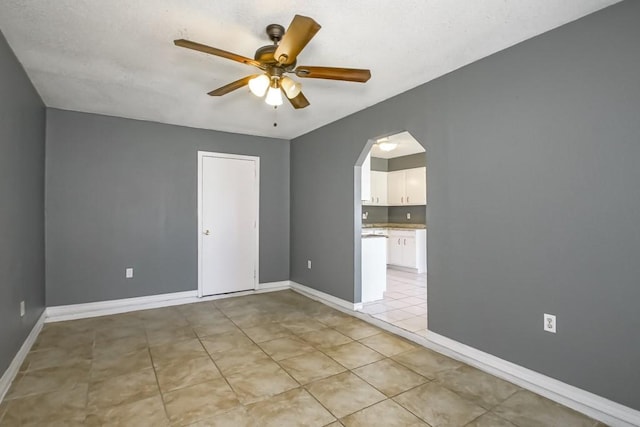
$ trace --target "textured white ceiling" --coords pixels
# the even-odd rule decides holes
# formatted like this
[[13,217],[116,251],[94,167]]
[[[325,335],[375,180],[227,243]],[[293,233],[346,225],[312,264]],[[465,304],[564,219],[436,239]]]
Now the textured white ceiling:
[[[407,90],[488,55],[617,2],[613,0],[340,0],[304,1],[282,0],[268,2],[254,0],[1,0],[0,5],[0,28],[48,107],[52,107],[240,133],[287,138],[293,138]],[[258,47],[270,43],[263,29],[270,23],[279,23],[287,27],[295,13],[313,17],[323,27],[298,58],[299,65],[339,66],[371,69],[372,79],[365,84],[320,80],[300,79],[311,105],[303,110],[295,110],[286,102],[276,112],[244,88],[222,97],[209,97],[206,92],[254,72],[252,67],[175,46],[171,42],[177,38],[185,38],[250,57]]]

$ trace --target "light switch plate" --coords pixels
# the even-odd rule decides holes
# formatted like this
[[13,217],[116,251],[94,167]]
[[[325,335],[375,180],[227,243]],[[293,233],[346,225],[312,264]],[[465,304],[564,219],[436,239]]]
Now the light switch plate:
[[26,308],[25,301],[21,301],[20,304],[20,316],[23,317],[26,313]]
[[134,270],[131,266],[130,268],[126,268],[125,273],[126,278],[133,278],[134,274]]

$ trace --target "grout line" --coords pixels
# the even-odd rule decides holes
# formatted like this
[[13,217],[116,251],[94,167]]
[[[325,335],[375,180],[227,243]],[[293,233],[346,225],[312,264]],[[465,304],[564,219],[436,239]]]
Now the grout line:
[[[166,418],[170,424],[171,420],[169,416],[168,410],[165,403],[164,394],[161,387],[160,386],[156,367],[153,360],[153,356],[151,352],[151,348],[149,344],[147,339],[147,349],[151,362],[152,367],[154,372],[154,376],[156,380],[156,384],[158,388],[158,392],[163,406]],[[145,330],[145,334],[146,336],[146,332]]]
[[[299,387],[297,387],[303,390],[315,400],[330,414],[337,420],[340,420],[327,408],[311,393],[306,389],[305,385],[302,384],[295,378],[276,360],[271,356],[266,353],[259,344],[246,334],[246,332],[235,323],[231,318],[227,316],[229,319],[239,329],[257,346],[274,362],[290,377],[297,383],[298,383]],[[292,390],[287,390],[285,391],[272,396],[267,397],[267,399],[274,398],[275,397],[287,392],[291,391]],[[220,371],[222,376],[226,379],[224,375],[220,369]],[[249,405],[245,405],[240,402],[244,407],[248,406]],[[268,340],[264,342],[272,341],[273,340]],[[311,346],[312,348],[316,348],[312,345]],[[233,389],[229,383],[229,385],[232,389],[233,391]],[[281,339],[279,338],[273,338],[276,339]],[[296,333],[294,335],[297,337]],[[259,402],[255,402],[253,404],[257,403]],[[294,356],[292,357],[296,357],[298,356]],[[292,332],[293,334],[293,331],[289,331]],[[279,324],[279,322],[276,323]],[[280,337],[283,338],[285,337]],[[287,359],[282,359],[285,360]]]

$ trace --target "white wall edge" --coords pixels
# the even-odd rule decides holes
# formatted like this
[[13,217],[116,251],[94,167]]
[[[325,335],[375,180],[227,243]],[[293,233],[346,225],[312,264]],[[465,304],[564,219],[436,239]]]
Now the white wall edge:
[[289,281],[291,289],[312,299],[325,303],[333,307],[337,307],[348,310],[351,313],[359,308],[358,307],[362,308],[362,303],[353,303],[333,296],[328,294],[306,286],[293,281]]
[[44,325],[46,317],[46,310],[44,310],[40,316],[19,350],[13,359],[9,366],[0,379],[0,402],[2,402],[12,383],[19,371],[26,357],[37,338]]

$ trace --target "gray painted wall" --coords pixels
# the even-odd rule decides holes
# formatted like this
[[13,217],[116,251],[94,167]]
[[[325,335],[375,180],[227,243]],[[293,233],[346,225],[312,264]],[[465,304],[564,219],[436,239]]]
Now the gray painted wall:
[[415,154],[388,159],[379,158],[375,157],[371,157],[371,170],[376,171],[384,171],[384,172],[401,170],[426,166],[426,155],[423,153],[417,153]]
[[418,153],[410,155],[404,156],[388,159],[388,171],[394,171],[415,168],[421,167],[425,167],[427,162],[425,153]]
[[[46,205],[47,305],[52,306],[142,296],[197,289],[197,150],[260,156],[260,283],[287,280],[289,273],[289,141],[211,131],[96,115],[47,109],[47,180]],[[134,266],[134,279],[124,279],[124,269]]]
[[[639,410],[640,317],[638,313],[640,266],[640,167],[640,48],[640,2],[626,1],[525,42],[294,140],[291,149],[291,280],[353,302],[356,297],[354,248],[361,206],[354,199],[354,166],[368,138],[407,130],[427,147],[429,194],[428,208],[429,324],[432,331]],[[543,313],[557,314],[558,334],[543,332]],[[308,257],[314,259],[313,270],[305,269]]]
[[[43,311],[45,299],[44,268],[44,167],[45,145],[45,113],[44,104],[8,45],[4,37],[0,32],[0,377],[4,373]],[[26,316],[21,319],[19,305],[23,299],[26,304]]]
[[388,170],[388,159],[384,159],[375,157],[371,157],[371,162],[370,169],[374,171],[380,171],[387,172]]

